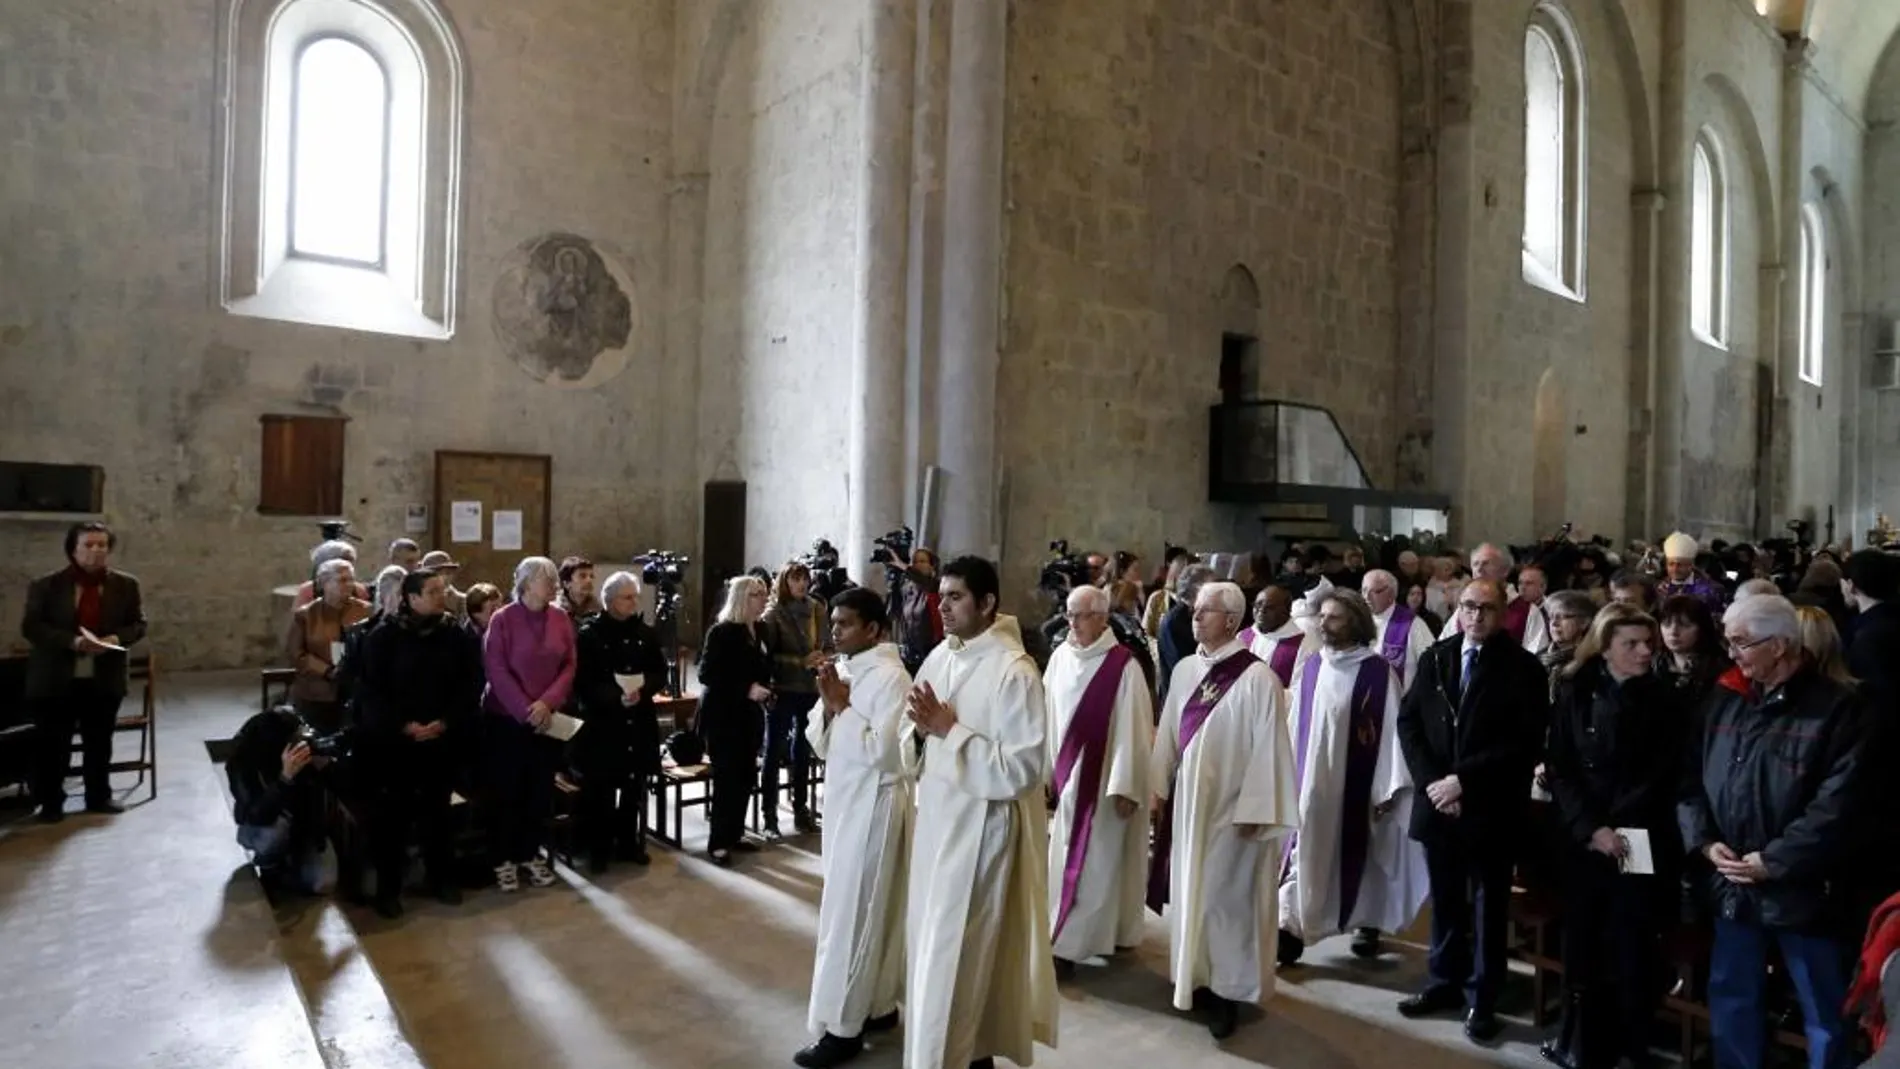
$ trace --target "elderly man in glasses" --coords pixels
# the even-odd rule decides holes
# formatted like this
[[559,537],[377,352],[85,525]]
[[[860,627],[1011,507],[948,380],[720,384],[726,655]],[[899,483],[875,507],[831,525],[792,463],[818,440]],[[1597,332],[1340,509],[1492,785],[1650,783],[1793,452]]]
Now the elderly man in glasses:
[[1839,936],[1856,875],[1852,859],[1857,838],[1847,825],[1850,797],[1860,789],[1862,740],[1866,733],[1865,707],[1853,690],[1815,670],[1803,654],[1796,608],[1783,596],[1763,594],[1735,601],[1723,615],[1725,642],[1735,666],[1719,678],[1706,707],[1704,731],[1694,752],[1692,789],[1677,806],[1685,849],[1709,861],[1702,888],[1716,925],[1707,986],[1716,1069],[1755,1069],[1764,1063],[1766,1015],[1762,1004],[1769,945],[1778,947],[1801,1005],[1811,1068],[1844,1066],[1848,1041],[1840,1015],[1847,988],[1847,948]]
[[1502,627],[1508,597],[1502,582],[1479,578],[1465,584],[1456,603],[1458,632],[1432,645],[1419,659],[1416,683],[1404,694],[1395,728],[1412,778],[1429,803],[1411,807],[1410,835],[1424,845],[1433,909],[1427,988],[1399,1003],[1400,1014],[1412,1018],[1462,1010],[1467,1038],[1480,1043],[1493,1041],[1503,1028],[1493,1012],[1506,972],[1506,932],[1513,863],[1525,824],[1529,784],[1548,715],[1548,681],[1543,665]]

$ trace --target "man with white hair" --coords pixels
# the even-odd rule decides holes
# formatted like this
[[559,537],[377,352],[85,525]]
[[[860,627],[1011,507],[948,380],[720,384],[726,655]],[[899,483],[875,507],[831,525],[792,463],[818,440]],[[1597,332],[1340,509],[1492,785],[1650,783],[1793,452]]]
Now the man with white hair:
[[1526,650],[1539,657],[1549,648],[1551,642],[1549,618],[1544,603],[1548,587],[1546,575],[1542,568],[1535,565],[1527,565],[1519,570],[1517,594],[1507,606],[1504,621],[1504,629],[1521,643]]
[[1287,586],[1276,583],[1265,588],[1255,597],[1252,634],[1247,640],[1252,653],[1267,664],[1283,687],[1289,686],[1301,657],[1313,647],[1309,632],[1292,617],[1297,597]]
[[1367,573],[1361,583],[1361,594],[1371,612],[1376,632],[1375,649],[1398,675],[1402,692],[1409,688],[1417,675],[1416,668],[1420,656],[1434,641],[1428,627],[1412,608],[1399,600],[1398,579],[1390,572],[1376,569]]
[[[1510,556],[1497,545],[1488,542],[1480,544],[1471,554],[1469,560],[1472,580],[1487,580],[1497,584],[1504,593],[1507,603],[1518,595],[1517,589],[1506,582],[1512,565]],[[1438,636],[1441,640],[1463,633],[1463,618],[1454,605],[1448,607],[1446,622]]]
[[[302,582],[293,598],[292,611],[303,607],[321,596],[319,584],[315,580],[316,573],[325,564],[332,560],[346,560],[354,566],[357,560],[357,551],[351,543],[341,540],[327,540],[314,547],[310,554],[312,579]],[[370,600],[370,592],[358,581],[353,587],[354,597],[366,602]]]
[[1080,587],[1071,592],[1067,601],[1068,636],[1052,654],[1043,681],[1049,727],[1046,736],[1055,806],[1048,849],[1049,897],[1053,951],[1059,975],[1071,971],[1075,963],[1139,944],[1142,934],[1149,823],[1142,815],[1148,798],[1147,767],[1153,739],[1153,712],[1145,677],[1132,654],[1108,627],[1109,597],[1098,587]]
[[417,569],[423,552],[414,540],[404,537],[393,540],[388,547],[388,566],[401,567],[405,573]]
[[1354,930],[1353,954],[1369,959],[1378,953],[1380,932],[1401,932],[1414,921],[1430,887],[1422,848],[1408,838],[1413,782],[1399,748],[1396,726],[1402,688],[1394,669],[1371,644],[1379,635],[1368,603],[1350,591],[1338,591],[1324,598],[1318,614],[1323,646],[1303,659],[1291,691],[1300,821],[1279,891],[1281,924],[1277,960],[1282,966],[1297,962],[1306,943],[1345,930]]
[[1695,567],[1700,546],[1695,539],[1677,530],[1663,541],[1664,579],[1656,587],[1656,603],[1678,596],[1691,596],[1703,601],[1719,619],[1727,602],[1722,588]]
[[1216,582],[1202,587],[1195,603],[1193,625],[1198,649],[1175,667],[1154,748],[1150,777],[1164,810],[1158,827],[1148,904],[1159,911],[1169,906],[1173,1000],[1177,1009],[1203,1008],[1211,1034],[1218,1040],[1233,1034],[1240,1002],[1256,1002],[1272,993],[1272,973],[1262,965],[1272,961],[1278,926],[1277,896],[1267,892],[1280,856],[1278,841],[1293,830],[1298,818],[1294,755],[1287,721],[1286,692],[1267,666],[1235,639],[1245,612],[1244,596],[1236,584]]

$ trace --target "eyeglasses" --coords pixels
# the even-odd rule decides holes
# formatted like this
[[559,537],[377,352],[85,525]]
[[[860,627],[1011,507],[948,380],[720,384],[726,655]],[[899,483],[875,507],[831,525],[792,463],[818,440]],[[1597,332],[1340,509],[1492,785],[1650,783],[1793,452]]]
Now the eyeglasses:
[[1770,640],[1773,636],[1751,639],[1724,638],[1723,645],[1731,657],[1755,648]]
[[1064,618],[1070,622],[1073,623],[1083,619],[1106,616],[1108,613],[1097,611],[1073,611],[1064,614]]
[[1468,601],[1458,602],[1459,611],[1480,615],[1499,611],[1499,607],[1493,604]]

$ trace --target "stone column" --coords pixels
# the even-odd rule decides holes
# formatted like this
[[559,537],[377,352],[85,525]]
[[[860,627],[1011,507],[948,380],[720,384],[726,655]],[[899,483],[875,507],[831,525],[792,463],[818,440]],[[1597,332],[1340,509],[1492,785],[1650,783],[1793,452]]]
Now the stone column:
[[948,110],[944,157],[944,221],[940,344],[936,408],[939,414],[936,455],[945,477],[941,549],[945,556],[972,552],[995,558],[999,546],[996,525],[996,392],[1000,339],[1005,69],[1008,0],[956,0],[951,17]]
[[1653,383],[1650,445],[1655,461],[1647,528],[1630,528],[1629,534],[1653,539],[1685,526],[1684,501],[1683,369],[1690,350],[1688,273],[1691,220],[1687,211],[1670,212],[1668,204],[1687,205],[1691,145],[1694,135],[1686,120],[1687,65],[1686,42],[1686,12],[1681,5],[1669,5],[1663,15],[1664,64],[1660,76],[1657,172],[1659,211],[1654,238],[1659,269],[1653,290],[1654,318],[1658,325],[1650,378]]
[[1659,229],[1666,200],[1658,189],[1636,191],[1631,202],[1632,244],[1632,285],[1630,408],[1625,522],[1620,536],[1626,538],[1638,533],[1650,538],[1660,522],[1657,512],[1658,451],[1656,426],[1660,367],[1657,287],[1660,254]]
[[915,0],[870,0],[861,83],[864,130],[862,192],[859,225],[856,340],[852,364],[846,566],[876,581],[883,573],[865,570],[874,538],[903,519],[905,432],[905,387],[909,253],[913,58],[915,53]]
[[1473,294],[1472,245],[1481,194],[1476,168],[1472,101],[1475,89],[1471,58],[1473,11],[1466,0],[1450,0],[1442,5],[1441,46],[1446,50],[1441,79],[1443,84],[1435,159],[1437,222],[1434,247],[1435,277],[1429,456],[1431,484],[1452,499],[1449,536],[1463,537],[1470,532],[1470,482],[1467,477],[1467,457],[1473,452],[1469,438],[1473,429],[1469,400]]

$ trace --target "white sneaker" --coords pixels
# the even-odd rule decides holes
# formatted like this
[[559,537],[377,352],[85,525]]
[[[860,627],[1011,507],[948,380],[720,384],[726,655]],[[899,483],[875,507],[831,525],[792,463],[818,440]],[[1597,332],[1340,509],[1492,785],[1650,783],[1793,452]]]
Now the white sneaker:
[[538,857],[522,863],[522,868],[526,869],[527,879],[531,886],[538,887],[552,886],[558,879],[547,862]]
[[494,867],[495,875],[498,889],[504,893],[514,893],[519,891],[520,887],[517,866],[513,863],[503,863]]

